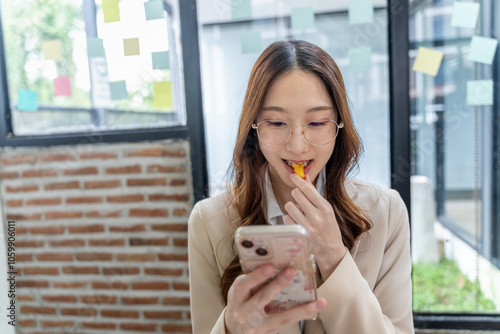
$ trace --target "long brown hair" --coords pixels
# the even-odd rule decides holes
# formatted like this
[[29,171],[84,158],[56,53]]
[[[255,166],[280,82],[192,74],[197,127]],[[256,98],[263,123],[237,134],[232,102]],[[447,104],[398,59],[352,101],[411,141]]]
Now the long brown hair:
[[[241,218],[241,225],[262,225],[267,224],[265,213],[265,172],[267,163],[259,148],[257,136],[251,126],[257,118],[268,88],[278,79],[293,70],[307,71],[316,75],[324,84],[338,113],[338,120],[344,123],[344,128],[339,132],[333,153],[326,165],[325,197],[333,208],[341,231],[343,243],[348,249],[352,248],[357,237],[371,228],[371,221],[353,202],[347,193],[344,184],[347,176],[357,164],[362,148],[361,142],[352,122],[342,76],[335,62],[324,50],[313,44],[305,41],[292,40],[273,43],[265,49],[256,62],[251,72],[242,110],[232,164],[233,182],[231,189],[232,205]],[[237,255],[222,274],[221,283],[222,294],[226,304],[228,290],[236,278],[242,273]]]

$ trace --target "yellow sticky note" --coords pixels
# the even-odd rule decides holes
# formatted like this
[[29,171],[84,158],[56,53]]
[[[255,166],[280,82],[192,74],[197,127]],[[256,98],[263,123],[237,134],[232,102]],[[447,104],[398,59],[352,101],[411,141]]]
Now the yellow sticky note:
[[423,47],[419,47],[417,56],[414,62],[412,70],[415,71],[424,73],[429,75],[436,76],[439,70],[443,57],[443,53],[438,51]]
[[120,21],[119,0],[102,0],[102,7],[104,15],[104,22],[107,23]]
[[129,56],[140,55],[140,53],[139,38],[131,38],[127,39],[123,39],[124,50],[124,54],[125,56]]
[[50,59],[53,60],[57,61],[62,59],[62,45],[61,40],[49,40],[47,41],[43,41],[42,44],[42,51],[46,60]]
[[153,104],[154,108],[167,108],[171,109],[173,105],[172,100],[172,82],[154,82],[154,97]]

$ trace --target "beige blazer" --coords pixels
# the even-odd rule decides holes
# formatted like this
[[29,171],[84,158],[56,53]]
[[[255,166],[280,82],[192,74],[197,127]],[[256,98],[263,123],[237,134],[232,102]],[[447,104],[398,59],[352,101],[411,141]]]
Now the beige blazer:
[[[373,228],[359,237],[351,251],[347,253],[332,275],[318,288],[317,295],[327,300],[327,306],[320,312],[318,321],[309,320],[305,322],[304,333],[352,334],[413,333],[411,273],[408,214],[403,201],[397,192],[357,180],[349,179],[346,183],[346,190],[355,203],[367,213],[373,223]],[[225,333],[224,315],[225,305],[221,296],[220,279],[225,269],[235,256],[232,245],[232,237],[239,221],[235,211],[228,207],[228,193],[200,201],[195,205],[189,219],[188,232],[188,244],[191,304],[191,314],[194,333]],[[281,329],[280,334],[300,334],[299,322]]]

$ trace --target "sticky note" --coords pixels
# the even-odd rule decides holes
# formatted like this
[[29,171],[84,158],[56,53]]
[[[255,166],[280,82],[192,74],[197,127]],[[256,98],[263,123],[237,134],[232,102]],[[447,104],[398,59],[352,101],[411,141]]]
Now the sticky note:
[[146,16],[146,20],[149,20],[162,19],[164,10],[163,0],[151,0],[145,3],[144,4],[145,12]]
[[315,22],[314,10],[313,7],[295,7],[297,8],[292,8],[291,13],[291,25],[292,29],[305,29],[314,28]]
[[251,4],[251,0],[230,0],[231,16],[233,20],[241,20],[250,19],[252,16]]
[[104,22],[107,23],[120,21],[119,0],[102,0],[102,7],[104,15]]
[[46,41],[42,41],[42,51],[46,60],[53,60],[57,61],[62,59],[62,45],[61,40],[50,40]]
[[366,70],[370,69],[372,65],[371,60],[371,47],[364,47],[362,48],[356,48],[350,49],[348,53],[349,61],[349,66],[351,70]]
[[467,82],[467,105],[473,106],[484,105],[493,105],[493,91],[494,89],[493,80],[473,80]]
[[70,79],[68,76],[60,76],[62,77],[55,78],[53,82],[54,86],[54,95],[57,96],[71,96],[72,94]]
[[491,65],[493,62],[498,43],[498,40],[491,38],[484,37],[478,36],[473,36],[471,42],[469,54],[468,59],[472,61],[483,63]]
[[419,47],[417,56],[414,62],[412,70],[415,71],[424,73],[429,75],[436,76],[439,70],[443,57],[443,53],[438,51],[423,47]]
[[87,40],[87,50],[88,56],[89,58],[96,57],[105,57],[105,53],[103,45],[103,40],[96,37],[89,37]]
[[124,81],[119,81],[115,82],[111,82],[109,83],[110,87],[111,97],[112,100],[117,100],[128,99],[128,93],[126,87],[126,82]]
[[256,53],[260,53],[262,50],[262,44],[261,33],[259,32],[243,32],[240,36],[241,46],[241,50],[243,54]]
[[348,15],[349,23],[350,25],[363,24],[368,24],[373,22],[374,13],[374,9],[372,0],[353,0],[349,2]]
[[467,28],[475,28],[477,23],[478,16],[480,7],[480,3],[468,2],[463,2],[455,1],[454,4],[452,16],[451,21],[451,26]]
[[139,38],[131,38],[127,39],[123,39],[124,50],[124,54],[125,56],[129,56],[140,55]]
[[152,59],[153,69],[169,69],[170,67],[170,59],[168,50],[163,52],[152,52]]
[[37,96],[37,92],[32,90],[27,90],[21,89],[19,90],[18,91],[18,95],[17,110],[24,111],[37,111],[38,109]]
[[173,105],[172,100],[172,82],[154,82],[154,91],[153,108],[167,108],[171,109]]

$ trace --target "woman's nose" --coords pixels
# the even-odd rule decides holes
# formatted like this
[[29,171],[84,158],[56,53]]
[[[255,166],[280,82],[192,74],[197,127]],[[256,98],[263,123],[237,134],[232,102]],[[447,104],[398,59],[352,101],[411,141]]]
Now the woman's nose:
[[304,128],[302,127],[291,128],[291,136],[289,140],[286,144],[286,149],[290,152],[294,153],[295,154],[300,154],[308,151],[309,149],[309,142],[306,140],[305,135]]

